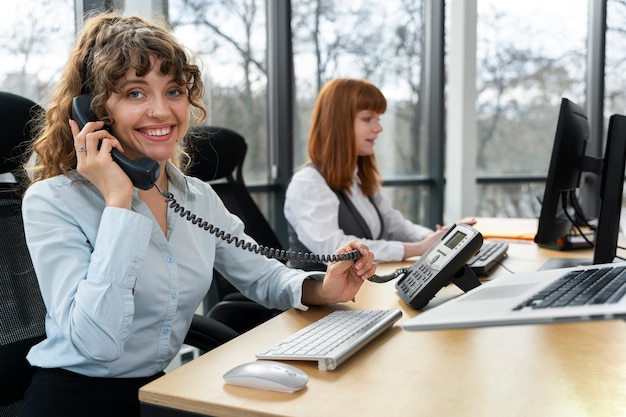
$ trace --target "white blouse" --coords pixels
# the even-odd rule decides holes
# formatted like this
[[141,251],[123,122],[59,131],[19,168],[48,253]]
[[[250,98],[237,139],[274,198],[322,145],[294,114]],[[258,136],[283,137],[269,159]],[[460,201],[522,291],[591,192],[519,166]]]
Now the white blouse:
[[[312,252],[321,255],[334,253],[335,249],[354,239],[364,242],[375,255],[376,261],[397,261],[402,260],[404,253],[403,243],[419,241],[433,230],[406,220],[401,213],[392,207],[390,201],[379,191],[372,197],[384,221],[384,233],[380,240],[371,240],[345,234],[339,227],[338,219],[339,199],[316,168],[312,166],[305,166],[294,174],[286,192],[284,215],[295,231],[299,240]],[[356,170],[349,197],[369,227],[373,236],[379,236],[382,226],[376,210],[369,199],[361,190]]]

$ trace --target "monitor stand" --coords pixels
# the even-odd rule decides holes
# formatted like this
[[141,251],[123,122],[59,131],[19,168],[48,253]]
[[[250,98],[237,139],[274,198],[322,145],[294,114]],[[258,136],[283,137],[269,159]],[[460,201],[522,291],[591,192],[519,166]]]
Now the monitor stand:
[[[585,237],[578,235],[567,235],[558,239],[554,242],[548,243],[538,243],[539,246],[544,248],[561,251],[577,250],[590,249],[595,246],[587,240],[590,238],[585,239]],[[590,241],[593,242],[594,236],[592,233]]]

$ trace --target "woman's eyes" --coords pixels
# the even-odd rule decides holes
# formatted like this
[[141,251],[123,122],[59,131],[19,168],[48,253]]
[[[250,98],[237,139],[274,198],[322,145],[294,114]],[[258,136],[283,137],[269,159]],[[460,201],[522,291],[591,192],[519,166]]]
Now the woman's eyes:
[[171,89],[168,93],[168,95],[173,96],[179,96],[183,94],[185,94],[184,93],[183,89],[179,88],[173,88],[175,89]]
[[[173,88],[167,91],[166,95],[169,96],[173,97],[177,97],[185,94],[184,88],[180,88],[176,87],[178,88]],[[144,95],[141,91],[135,90],[136,91],[131,91],[127,93],[127,96],[132,99],[138,99],[144,97]]]
[[128,97],[136,99],[141,97],[142,93],[138,91],[132,91],[127,94]]

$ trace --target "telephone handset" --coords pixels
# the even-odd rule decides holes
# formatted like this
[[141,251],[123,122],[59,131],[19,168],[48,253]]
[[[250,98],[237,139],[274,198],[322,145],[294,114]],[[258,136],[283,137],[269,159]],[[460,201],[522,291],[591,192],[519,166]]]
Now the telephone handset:
[[[160,167],[157,162],[149,158],[144,157],[133,160],[125,156],[116,149],[112,149],[111,154],[114,161],[121,167],[131,180],[134,186],[143,190],[148,190],[153,187],[160,173]],[[74,97],[72,104],[72,114],[74,119],[82,129],[87,122],[92,121],[97,121],[98,119],[91,107],[91,96],[87,94]]]
[[466,292],[480,285],[480,282],[467,263],[481,248],[483,241],[482,235],[475,229],[468,225],[462,224],[453,224],[427,252],[423,254],[417,262],[409,268],[405,274],[395,285],[401,299],[415,309],[420,309],[427,305],[428,303],[442,287],[452,282]]
[[[223,231],[187,210],[176,201],[172,193],[160,189],[156,183],[160,170],[159,164],[152,159],[144,157],[132,161],[116,149],[112,149],[111,153],[113,160],[118,163],[131,180],[135,187],[145,190],[155,187],[174,211],[195,225],[238,247],[267,257],[285,261],[290,260],[315,263],[351,260],[356,260],[360,257],[360,253],[357,249],[349,253],[334,255],[321,255],[281,250],[267,247],[244,241]],[[72,105],[72,112],[73,118],[82,129],[87,122],[99,120],[91,107],[92,95],[84,94],[73,98]],[[393,278],[373,276],[370,280],[376,282],[385,282]]]

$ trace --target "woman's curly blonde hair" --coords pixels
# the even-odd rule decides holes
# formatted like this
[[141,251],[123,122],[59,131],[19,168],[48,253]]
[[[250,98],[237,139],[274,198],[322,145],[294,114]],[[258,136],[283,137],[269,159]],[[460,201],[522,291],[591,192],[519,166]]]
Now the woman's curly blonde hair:
[[[77,167],[73,136],[68,121],[72,116],[71,108],[73,97],[82,94],[92,94],[92,107],[98,117],[108,125],[116,123],[106,114],[105,103],[112,93],[117,91],[117,83],[132,69],[140,77],[150,72],[153,62],[159,62],[161,73],[173,76],[178,84],[186,86],[188,98],[192,107],[192,115],[196,124],[206,118],[206,110],[202,101],[204,88],[199,67],[193,62],[186,48],[173,37],[164,24],[151,23],[137,16],[124,17],[120,12],[107,12],[90,16],[86,21],[54,93],[49,107],[37,122],[37,136],[32,145],[30,161],[26,163],[31,183],[65,173]],[[189,158],[183,147],[179,146],[178,150],[171,160],[178,166],[188,163]]]

